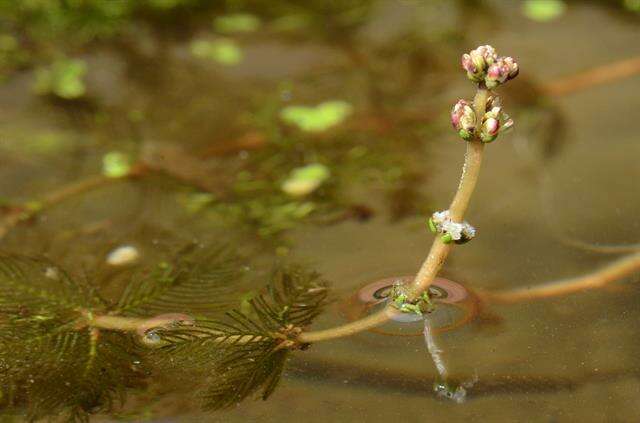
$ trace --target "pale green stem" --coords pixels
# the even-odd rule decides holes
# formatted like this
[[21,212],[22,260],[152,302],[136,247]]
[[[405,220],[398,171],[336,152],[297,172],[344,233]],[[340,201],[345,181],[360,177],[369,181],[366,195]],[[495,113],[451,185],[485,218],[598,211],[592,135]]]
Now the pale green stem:
[[589,289],[600,288],[614,281],[618,280],[635,272],[640,271],[640,253],[634,253],[621,258],[595,272],[582,276],[549,282],[532,287],[526,287],[509,290],[494,292],[481,292],[480,294],[486,301],[505,303],[512,303],[565,295]]

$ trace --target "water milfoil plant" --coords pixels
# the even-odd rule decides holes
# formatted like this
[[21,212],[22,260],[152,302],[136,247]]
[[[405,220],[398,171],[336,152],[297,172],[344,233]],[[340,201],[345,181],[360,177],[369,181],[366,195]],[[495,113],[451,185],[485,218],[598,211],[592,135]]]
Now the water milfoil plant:
[[[312,332],[308,328],[323,310],[328,298],[327,284],[317,274],[296,266],[277,266],[265,277],[263,290],[238,297],[238,283],[245,277],[244,260],[223,248],[190,246],[180,251],[174,261],[161,263],[143,274],[132,278],[116,300],[107,300],[89,282],[76,280],[53,262],[6,254],[0,255],[0,406],[24,409],[31,420],[60,415],[72,421],[86,421],[91,413],[110,410],[115,403],[123,401],[128,390],[146,383],[155,370],[167,374],[193,370],[204,376],[196,382],[204,409],[215,410],[231,407],[255,393],[265,400],[274,392],[290,355],[309,348],[313,343],[357,334],[388,322],[421,323],[423,339],[438,374],[434,388],[436,394],[461,403],[475,380],[453,384],[436,336],[440,328],[433,317],[444,307],[457,307],[471,296],[477,304],[492,302],[509,303],[566,294],[604,285],[640,268],[640,253],[635,252],[590,275],[557,281],[531,288],[471,294],[462,285],[437,276],[453,249],[474,239],[478,231],[464,217],[478,180],[485,148],[513,126],[513,121],[504,111],[495,89],[517,76],[520,69],[513,58],[500,56],[491,46],[481,46],[462,56],[462,67],[476,88],[474,99],[458,99],[451,111],[451,124],[466,148],[460,181],[450,206],[427,217],[426,226],[435,235],[431,249],[414,277],[389,277],[363,288],[355,295],[372,310],[344,325]],[[327,170],[317,166],[298,169],[284,187],[295,193],[306,192],[328,175]]]

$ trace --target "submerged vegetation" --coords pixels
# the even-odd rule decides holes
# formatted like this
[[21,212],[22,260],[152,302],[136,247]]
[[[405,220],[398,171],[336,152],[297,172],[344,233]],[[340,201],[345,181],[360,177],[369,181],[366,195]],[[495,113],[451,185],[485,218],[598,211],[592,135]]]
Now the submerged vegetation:
[[287,355],[291,350],[306,347],[297,341],[297,336],[321,310],[326,298],[326,286],[314,275],[295,268],[280,268],[273,271],[264,293],[259,293],[234,306],[231,300],[240,276],[238,260],[221,251],[217,251],[183,259],[175,266],[163,263],[142,279],[132,279],[116,302],[107,301],[87,283],[78,282],[56,265],[45,260],[3,255],[0,259],[0,399],[5,407],[26,407],[29,419],[35,420],[53,415],[65,415],[71,420],[85,421],[90,413],[112,410],[116,403],[123,403],[127,389],[142,386],[154,371],[182,371],[191,367],[208,374],[202,396],[205,409],[217,409],[232,406],[260,388],[264,400],[273,392],[279,380]]

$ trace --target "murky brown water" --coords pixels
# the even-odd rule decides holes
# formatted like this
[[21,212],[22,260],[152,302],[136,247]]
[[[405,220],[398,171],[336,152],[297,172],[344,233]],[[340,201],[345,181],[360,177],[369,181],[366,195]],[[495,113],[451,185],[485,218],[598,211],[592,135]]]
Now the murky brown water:
[[[6,251],[49,255],[78,274],[87,271],[108,295],[119,291],[127,275],[108,273],[103,257],[117,245],[134,244],[141,251],[143,264],[153,263],[178,240],[239,242],[262,262],[273,261],[275,251],[310,266],[332,282],[336,301],[313,325],[319,329],[344,322],[339,305],[362,286],[377,279],[416,272],[431,243],[421,211],[445,208],[457,183],[464,146],[448,128],[446,112],[456,98],[472,96],[472,89],[456,66],[459,53],[483,42],[519,59],[522,77],[500,90],[516,121],[516,131],[488,147],[482,175],[467,217],[480,231],[473,243],[455,249],[442,274],[477,290],[526,286],[589,272],[617,258],[572,247],[560,241],[564,236],[595,244],[635,243],[640,237],[638,188],[640,146],[635,118],[640,81],[637,76],[559,96],[536,97],[547,81],[640,54],[638,23],[597,4],[574,2],[560,20],[542,24],[523,18],[515,2],[489,2],[500,28],[478,14],[461,19],[452,1],[433,6],[411,1],[379,1],[363,25],[351,33],[349,44],[309,34],[304,40],[271,34],[241,38],[245,60],[233,68],[195,59],[188,52],[188,38],[159,41],[143,30],[127,52],[107,45],[83,56],[90,66],[88,90],[97,105],[52,103],[30,93],[30,72],[22,72],[0,87],[0,195],[13,203],[40,197],[53,189],[99,173],[103,154],[114,149],[131,153],[160,147],[160,174],[111,184],[67,200],[33,220],[11,229],[0,245]],[[612,288],[530,303],[491,307],[487,310],[497,321],[473,323],[438,337],[452,373],[460,378],[479,378],[463,405],[436,399],[431,388],[436,373],[421,337],[395,337],[369,333],[319,344],[293,357],[276,393],[267,402],[247,400],[228,412],[202,413],[191,393],[173,389],[176,381],[164,380],[130,396],[122,413],[134,421],[306,421],[434,421],[631,422],[640,420],[640,346],[637,335],[640,295],[635,284],[616,284]],[[255,225],[227,220],[224,211],[190,213],[185,204],[193,190],[184,182],[218,191],[249,161],[272,164],[258,171],[275,174],[284,160],[311,161],[320,159],[334,162],[340,195],[323,194],[327,209],[341,203],[328,225],[306,220],[283,231],[278,237],[259,240]],[[311,104],[333,99],[347,100],[354,106],[354,117],[330,135],[294,135],[293,140],[308,139],[277,159],[278,146],[263,150],[273,130],[274,111],[287,104]],[[400,168],[417,179],[411,188],[418,201],[401,219],[392,219],[389,204],[408,193],[389,194],[389,176],[375,166]],[[336,219],[345,205],[365,205],[374,212],[370,220]],[[424,45],[425,55],[412,56],[400,46],[406,29]],[[357,146],[367,147],[366,165],[344,159]],[[238,139],[258,133],[259,147],[235,148]],[[469,27],[457,42],[446,36],[463,23]],[[312,143],[341,142],[327,152]],[[114,417],[98,416],[95,421],[112,421]]]

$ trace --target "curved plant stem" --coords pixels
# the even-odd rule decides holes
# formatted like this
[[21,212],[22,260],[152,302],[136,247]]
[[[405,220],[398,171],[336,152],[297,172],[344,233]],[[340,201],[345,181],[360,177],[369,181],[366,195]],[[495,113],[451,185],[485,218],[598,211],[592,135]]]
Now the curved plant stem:
[[[150,319],[146,318],[127,317],[108,315],[95,315],[87,318],[87,324],[93,327],[101,329],[121,331],[124,332],[135,332],[146,323]],[[174,320],[168,318],[166,322],[159,321],[157,326],[161,326],[164,324],[170,323]]]
[[552,96],[560,96],[569,94],[580,91],[584,89],[618,80],[636,75],[640,72],[640,57],[633,57],[628,59],[606,64],[563,78],[553,78],[551,82],[543,85],[542,88],[545,93]]
[[578,277],[549,282],[532,287],[526,287],[503,291],[479,293],[483,298],[490,302],[507,303],[513,303],[533,300],[565,295],[589,289],[598,288],[624,277],[636,271],[640,271],[640,253],[634,253],[626,256],[593,273]]
[[134,166],[129,173],[121,177],[110,177],[102,175],[97,175],[75,182],[53,191],[39,200],[34,202],[31,206],[18,207],[14,210],[10,212],[0,224],[0,240],[5,237],[7,233],[21,222],[34,218],[39,213],[57,205],[72,197],[94,190],[98,189],[115,182],[128,178],[136,177],[142,174],[145,170],[143,166]]
[[[139,336],[144,336],[145,330],[155,327],[161,327],[176,324],[176,319],[175,314],[167,314],[166,317],[158,316],[150,318],[127,317],[112,315],[92,315],[85,312],[83,318],[83,323],[94,329],[101,329],[114,331],[135,333]],[[228,335],[223,332],[209,329],[199,328],[199,331],[202,336],[218,336],[220,339],[211,339],[211,343],[245,344],[251,342],[259,342],[264,340],[265,338],[261,336],[249,335]],[[273,337],[279,337],[275,333]]]
[[99,175],[66,186],[59,190],[52,192],[30,207],[17,208],[5,217],[4,221],[0,225],[0,240],[4,237],[10,229],[16,226],[21,222],[32,218],[38,213],[44,209],[51,207],[70,197],[98,188],[111,182],[112,178]]
[[[484,145],[477,137],[467,143],[466,155],[459,186],[449,209],[451,219],[456,222],[462,221],[477,182],[482,161]],[[356,321],[334,328],[318,331],[304,332],[297,338],[301,342],[314,342],[347,336],[375,327],[387,321],[397,311],[388,305],[381,311]],[[420,296],[423,291],[427,290],[440,270],[452,248],[452,244],[444,244],[440,238],[436,236],[429,253],[410,288],[409,299],[414,299]],[[485,87],[479,87],[474,99],[474,108],[478,125],[485,112],[486,104],[489,92]]]
[[[558,280],[537,285],[533,287],[519,288],[501,291],[482,291],[476,293],[487,303],[515,303],[562,296],[590,289],[602,288],[606,285],[629,275],[636,271],[640,272],[640,253],[634,253],[624,257],[592,273],[578,277]],[[83,325],[87,325],[93,328],[126,332],[141,332],[141,328],[151,328],[150,321],[156,327],[161,327],[168,324],[175,323],[176,319],[172,313],[163,319],[158,316],[150,318],[127,317],[112,315],[93,315],[83,312]],[[302,333],[297,340],[302,343],[313,342],[348,336],[381,324],[400,312],[394,308],[388,307],[378,313],[370,315],[357,321],[334,328],[318,331]],[[225,342],[243,343],[262,340],[261,337],[239,335],[228,337]],[[202,333],[211,335],[212,331],[203,329]]]
[[563,225],[559,221],[558,214],[549,205],[557,203],[557,201],[554,197],[552,190],[554,183],[549,171],[542,163],[541,165],[541,173],[539,193],[546,224],[550,227],[551,233],[559,242],[568,246],[592,252],[607,254],[613,254],[637,252],[640,251],[640,243],[624,244],[597,244],[579,239],[571,236],[562,230]]

